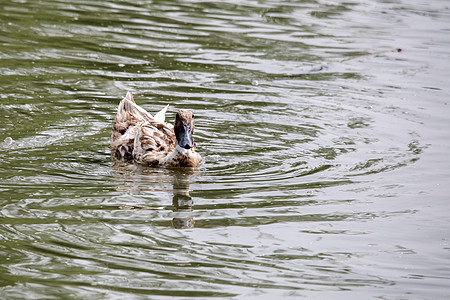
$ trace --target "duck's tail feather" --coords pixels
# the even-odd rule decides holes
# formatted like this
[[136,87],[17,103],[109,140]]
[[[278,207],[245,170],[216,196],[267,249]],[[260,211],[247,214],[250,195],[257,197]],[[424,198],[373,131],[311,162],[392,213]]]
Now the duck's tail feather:
[[125,98],[129,100],[134,103],[135,103],[134,99],[133,98],[132,93],[129,91],[128,91]]
[[116,118],[116,122],[123,122],[129,119],[131,114],[135,121],[149,121],[153,118],[152,115],[135,103],[135,102],[131,93],[129,91],[119,104]]
[[169,106],[169,104],[167,104],[162,110],[155,114],[154,118],[155,120],[164,124],[165,122],[165,115],[167,110]]

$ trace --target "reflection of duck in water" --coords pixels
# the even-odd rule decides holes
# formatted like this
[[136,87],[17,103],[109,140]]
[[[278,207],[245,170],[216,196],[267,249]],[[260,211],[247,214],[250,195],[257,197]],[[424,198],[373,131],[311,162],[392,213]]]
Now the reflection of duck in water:
[[173,226],[178,229],[185,229],[194,227],[194,220],[191,216],[192,208],[194,204],[193,200],[189,192],[190,180],[190,176],[182,176],[178,173],[179,174],[175,174],[173,182],[173,200],[172,198],[173,210],[176,215],[172,220]]
[[133,194],[140,194],[143,192],[149,192],[163,194],[168,193],[173,194],[172,199],[172,207],[159,203],[157,206],[153,205],[132,203],[134,200],[139,202],[143,199],[142,197],[134,198],[127,198],[127,203],[121,206],[120,209],[145,210],[162,210],[169,209],[173,210],[172,226],[178,229],[194,228],[194,220],[192,216],[194,202],[190,194],[190,186],[192,178],[199,174],[197,169],[163,169],[147,168],[137,165],[116,161],[113,166],[118,191]]
[[131,93],[129,91],[125,98],[120,102],[113,127],[111,150],[112,155],[118,159],[134,161],[138,163],[153,166],[180,167],[198,167],[202,159],[200,155],[195,152],[196,144],[194,143],[192,135],[194,131],[194,116],[191,110],[179,110],[176,116],[174,127],[165,123],[165,114],[167,106],[153,117],[146,111],[135,103]]

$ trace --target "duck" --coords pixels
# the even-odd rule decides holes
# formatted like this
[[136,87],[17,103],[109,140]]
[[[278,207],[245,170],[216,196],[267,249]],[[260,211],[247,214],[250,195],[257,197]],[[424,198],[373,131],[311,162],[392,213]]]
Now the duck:
[[167,167],[171,168],[186,167],[198,167],[202,161],[201,155],[196,152],[196,144],[193,139],[194,127],[194,113],[190,110],[181,109],[177,112],[173,126],[165,122],[165,115],[169,105],[165,106],[163,109],[153,116],[134,101],[133,96],[131,92],[127,92],[126,96],[120,102],[117,110],[117,114],[114,120],[110,146],[111,154],[115,159],[122,161],[128,161],[153,167]]

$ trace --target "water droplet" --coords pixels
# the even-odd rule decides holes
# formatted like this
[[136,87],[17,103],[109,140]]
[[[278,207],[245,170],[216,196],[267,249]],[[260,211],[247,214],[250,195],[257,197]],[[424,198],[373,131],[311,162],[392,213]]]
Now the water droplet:
[[259,82],[256,80],[252,80],[252,85],[256,85],[255,86],[259,85]]
[[4,140],[4,143],[8,145],[9,145],[13,144],[14,140],[10,137],[6,137]]

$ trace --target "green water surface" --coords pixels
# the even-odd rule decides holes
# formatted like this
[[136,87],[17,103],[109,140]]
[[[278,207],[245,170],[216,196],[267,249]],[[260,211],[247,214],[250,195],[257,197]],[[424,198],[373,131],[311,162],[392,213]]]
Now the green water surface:
[[[449,207],[450,151],[449,69],[450,55],[450,13],[447,1],[422,2],[418,1],[178,1],[2,0],[0,10],[0,299],[94,299],[237,298],[242,299],[327,298],[437,299],[450,297],[450,211]],[[112,161],[108,146],[117,105],[127,91],[133,92],[135,101],[153,114],[170,103],[167,119],[172,123],[177,109],[192,109],[196,116],[195,142],[205,162],[198,170],[156,169]]]

